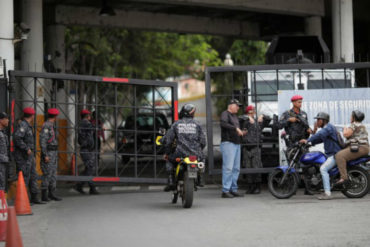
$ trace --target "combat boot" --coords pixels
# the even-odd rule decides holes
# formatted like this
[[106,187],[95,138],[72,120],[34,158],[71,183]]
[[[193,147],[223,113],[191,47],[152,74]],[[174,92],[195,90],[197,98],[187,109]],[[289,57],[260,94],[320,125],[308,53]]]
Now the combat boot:
[[199,174],[198,177],[198,186],[200,187],[204,187],[205,183],[204,181],[204,177],[203,174]]
[[96,195],[101,194],[95,189],[97,188],[93,185],[90,185],[90,193],[89,191],[90,195]]
[[55,190],[49,190],[49,192],[48,197],[52,200],[56,201],[60,201],[63,199],[61,198],[56,196],[55,194]]
[[255,186],[255,190],[254,188],[253,194],[260,194],[261,192],[261,184],[260,183],[256,183]]
[[48,192],[47,189],[42,189],[42,195],[41,200],[45,202],[49,202],[50,200],[48,196]]
[[47,203],[42,201],[38,198],[38,194],[36,193],[31,193],[31,202],[34,204],[45,204]]
[[83,191],[83,184],[79,183],[78,183],[72,188],[81,194],[85,194],[87,193]]
[[174,179],[175,180],[173,173],[171,173],[168,177],[168,183],[166,187],[164,189],[165,192],[168,192],[175,189]]

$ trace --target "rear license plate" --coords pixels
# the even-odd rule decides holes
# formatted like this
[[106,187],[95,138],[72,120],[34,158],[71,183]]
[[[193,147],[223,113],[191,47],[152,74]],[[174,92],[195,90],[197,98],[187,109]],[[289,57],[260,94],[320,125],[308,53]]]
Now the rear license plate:
[[197,178],[197,172],[195,171],[189,171],[188,173],[188,177],[191,178]]

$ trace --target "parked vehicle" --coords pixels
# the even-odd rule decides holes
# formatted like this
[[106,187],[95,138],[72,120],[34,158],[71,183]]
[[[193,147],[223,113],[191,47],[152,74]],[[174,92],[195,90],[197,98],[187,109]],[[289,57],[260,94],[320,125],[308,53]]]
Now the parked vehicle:
[[130,159],[130,155],[137,153],[138,154],[160,154],[160,150],[156,150],[155,146],[154,141],[159,129],[163,129],[167,130],[170,126],[169,127],[168,121],[165,115],[157,112],[154,119],[154,114],[150,113],[138,113],[136,116],[136,127],[135,124],[135,115],[129,115],[126,119],[124,125],[118,128],[118,135],[116,147],[117,147],[117,152],[121,155],[122,159],[122,163],[127,163]]
[[[319,151],[309,152],[310,143],[304,144],[296,143],[287,154],[289,162],[289,166],[279,166],[269,175],[268,182],[268,187],[271,194],[277,198],[282,199],[289,198],[296,193],[301,177],[303,177],[304,186],[310,193],[318,193],[323,187],[322,178],[320,172],[320,167],[327,159],[326,155]],[[367,156],[348,162],[347,167],[349,179],[349,183],[341,190],[344,195],[350,198],[360,198],[364,196],[369,192],[370,186],[370,180],[368,170],[366,163],[370,161],[370,157]],[[339,171],[337,167],[335,167],[329,171],[331,185],[333,185],[340,177]]]

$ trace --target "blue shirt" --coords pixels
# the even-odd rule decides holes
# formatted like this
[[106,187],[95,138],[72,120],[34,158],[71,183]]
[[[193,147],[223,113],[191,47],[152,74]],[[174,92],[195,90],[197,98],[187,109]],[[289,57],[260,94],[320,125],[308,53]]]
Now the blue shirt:
[[333,125],[329,123],[326,125],[319,131],[315,134],[310,137],[307,141],[312,143],[314,145],[321,143],[324,143],[325,155],[330,156],[335,155],[337,152],[341,150],[341,149],[338,143],[337,136],[337,131],[334,125]]

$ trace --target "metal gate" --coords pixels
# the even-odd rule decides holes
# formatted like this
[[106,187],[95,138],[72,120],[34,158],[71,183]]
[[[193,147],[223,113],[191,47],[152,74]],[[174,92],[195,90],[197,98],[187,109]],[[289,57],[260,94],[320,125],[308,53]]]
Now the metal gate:
[[[37,167],[39,167],[40,159],[39,132],[45,119],[48,108],[58,108],[61,113],[58,118],[57,126],[59,146],[58,153],[58,180],[73,181],[115,182],[138,183],[165,183],[166,171],[161,149],[157,148],[154,141],[160,128],[168,128],[178,118],[177,91],[177,83],[154,80],[148,80],[121,78],[114,78],[66,74],[25,72],[21,71],[10,71],[8,89],[10,94],[9,101],[9,106],[11,110],[11,134],[22,116],[22,108],[27,107],[32,107],[37,111],[33,126],[35,131],[35,154]],[[78,137],[78,127],[80,119],[80,113],[81,109],[89,109],[92,113],[95,124],[95,151],[90,154],[96,156],[96,175],[92,177],[80,175],[84,168],[79,152]]]
[[[268,128],[264,129],[263,134],[256,145],[262,145],[262,158],[263,168],[253,169],[242,168],[240,173],[267,173],[279,164],[279,149],[277,99],[278,94],[280,90],[303,89],[301,90],[317,89],[363,87],[370,87],[370,63],[365,63],[333,64],[298,64],[246,66],[238,66],[208,67],[205,73],[206,87],[207,126],[208,160],[209,174],[221,174],[221,170],[222,162],[220,148],[220,128],[219,117],[222,111],[227,110],[227,101],[235,97],[243,104],[243,108],[250,104],[254,104],[258,115],[264,114],[268,123]],[[242,147],[247,146],[244,143]]]

